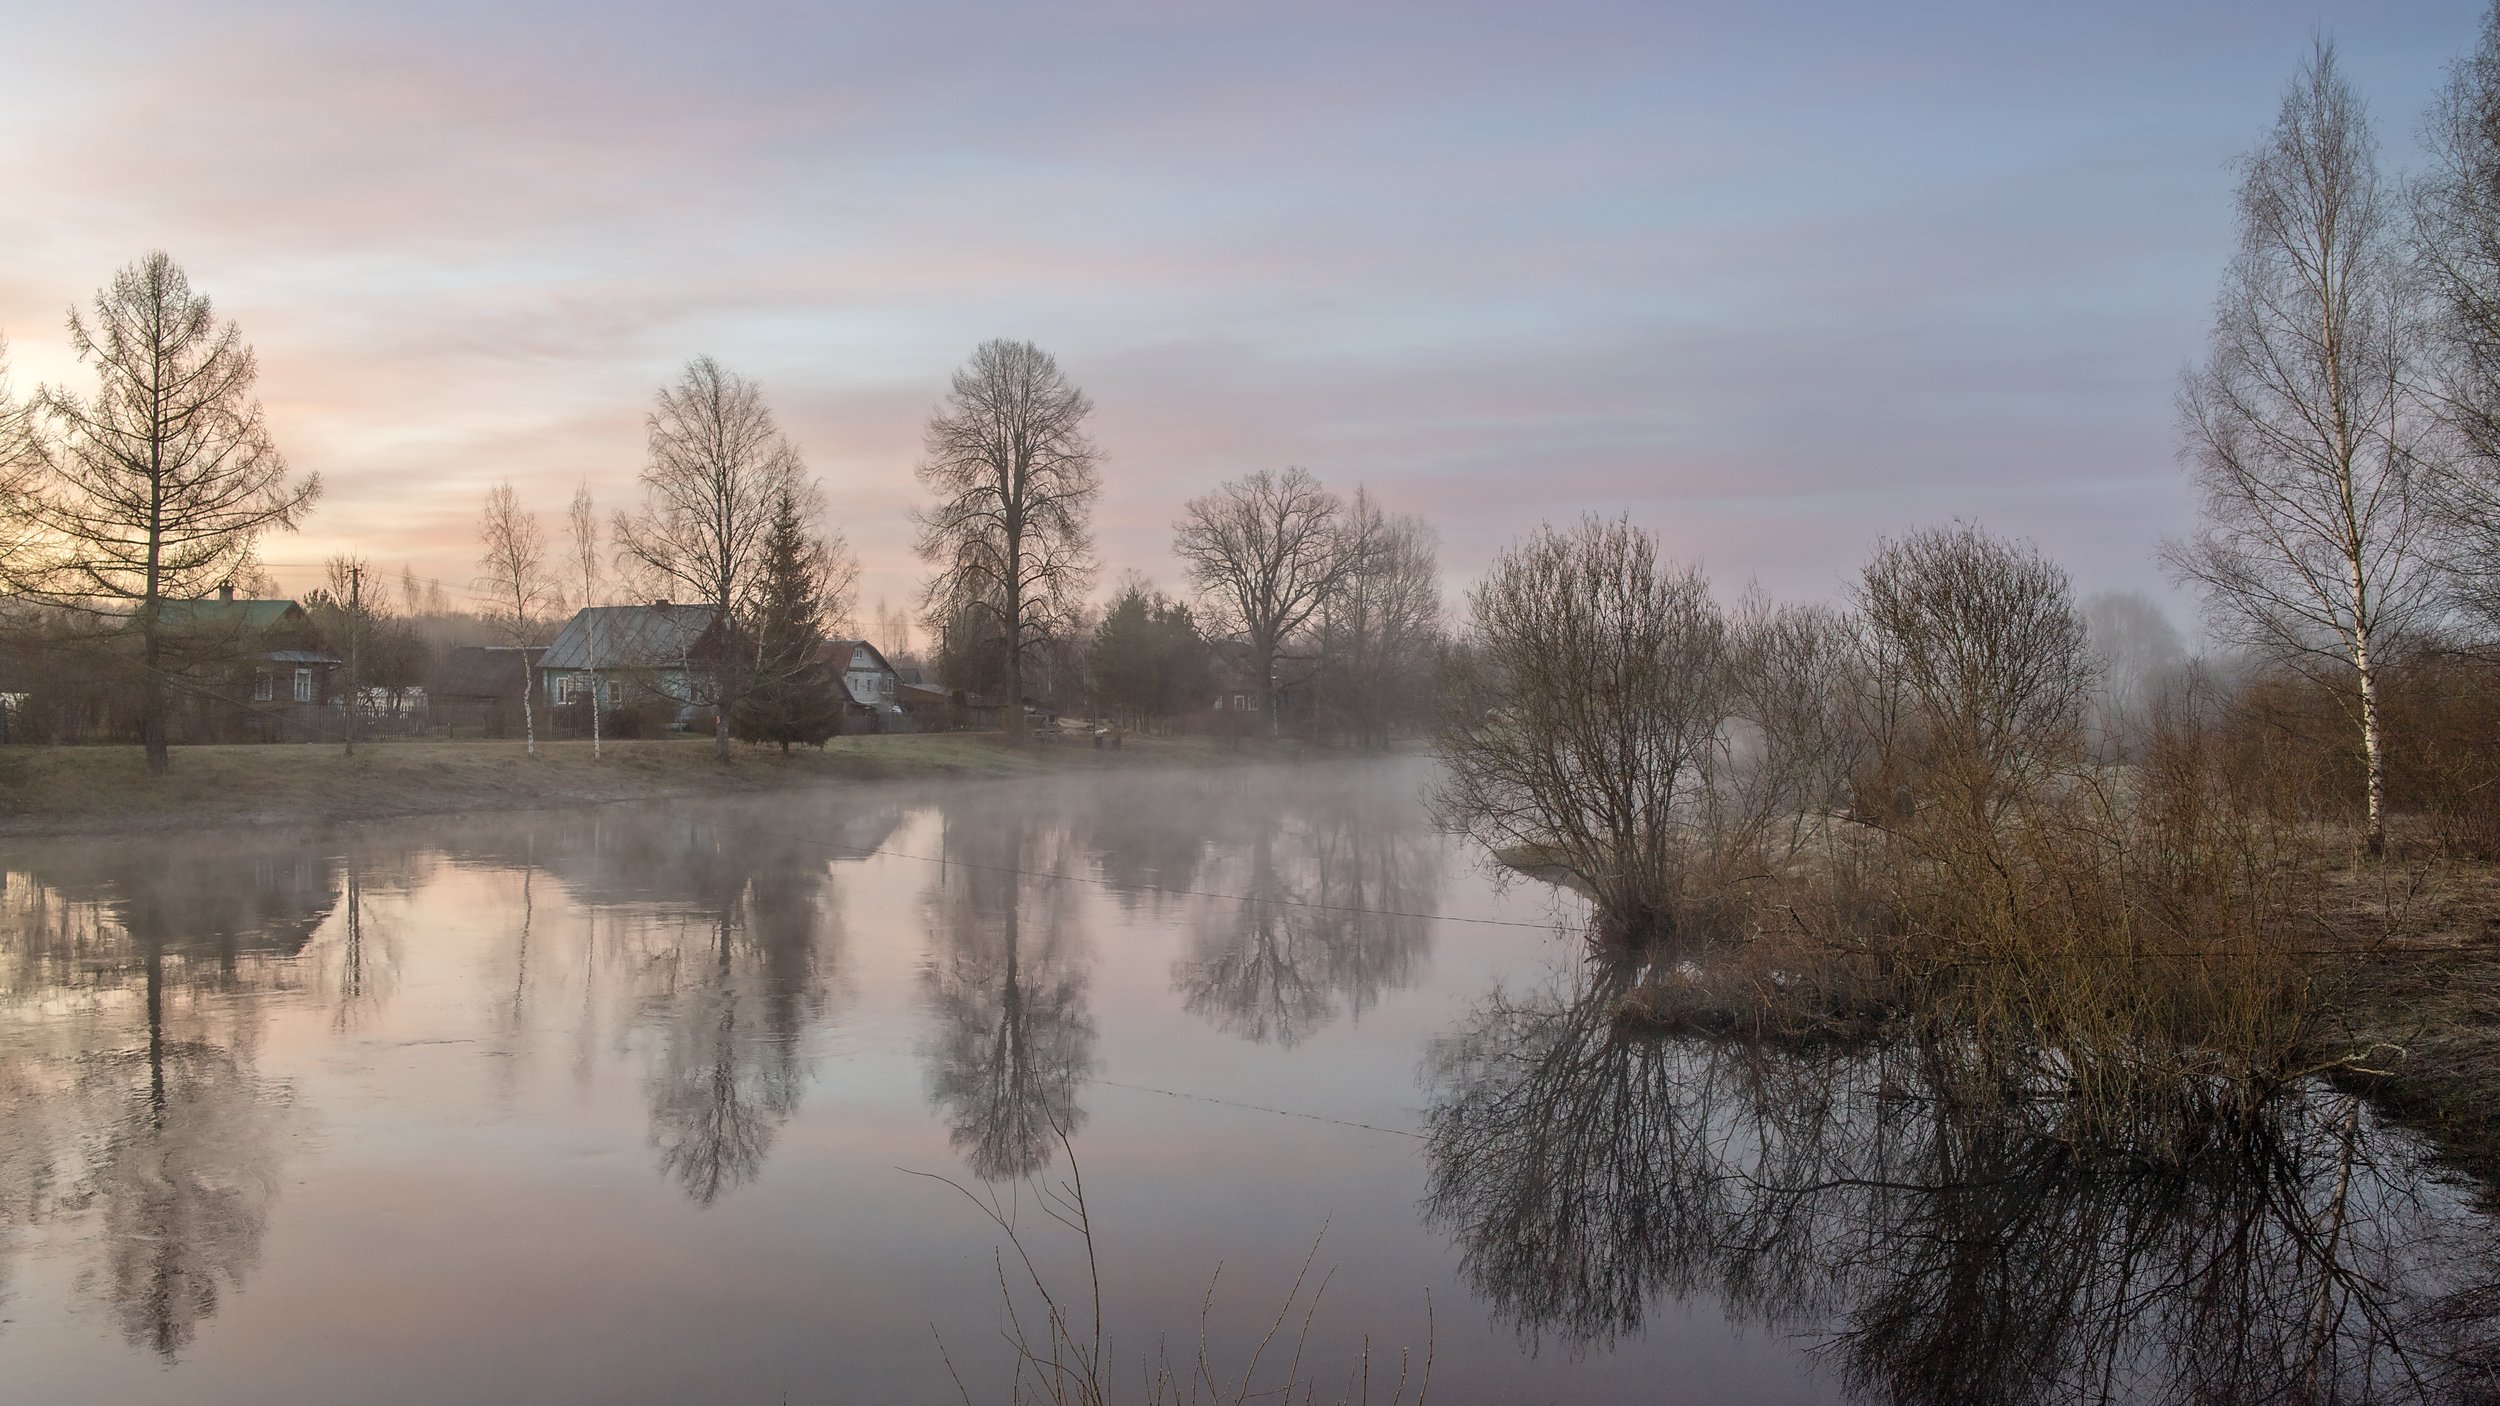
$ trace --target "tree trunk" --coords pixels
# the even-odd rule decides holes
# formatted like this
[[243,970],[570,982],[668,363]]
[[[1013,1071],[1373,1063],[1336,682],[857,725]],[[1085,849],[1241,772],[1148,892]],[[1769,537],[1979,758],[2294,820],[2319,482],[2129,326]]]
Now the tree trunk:
[[1010,745],[1020,747],[1028,741],[1028,724],[1024,708],[1023,660],[1022,571],[1023,541],[1021,511],[1021,473],[1010,484],[1012,499],[1007,526],[1007,572],[1005,614],[1002,624],[1007,653],[1009,699],[1005,734]]
[[1275,643],[1267,643],[1257,648],[1256,657],[1259,668],[1259,680],[1261,711],[1267,739],[1273,741],[1280,733],[1279,707],[1274,678],[1274,666],[1277,650]]
[[533,695],[535,690],[535,682],[531,677],[525,649],[522,654],[524,676],[524,687],[523,694],[525,729],[525,750],[528,755],[535,756]]
[[1023,665],[1020,652],[1012,638],[1008,654],[1008,708],[1006,720],[1006,736],[1011,745],[1024,746],[1029,734],[1028,722],[1023,703]]
[[2357,634],[2354,651],[2358,683],[2365,771],[2365,816],[2364,853],[2373,860],[2385,855],[2385,764],[2375,665],[2370,654],[2368,633]]
[[154,621],[155,608],[153,600],[147,604],[143,654],[144,670],[142,693],[142,732],[147,769],[151,775],[162,776],[169,772],[170,760],[165,712],[166,705],[161,670],[161,647]]

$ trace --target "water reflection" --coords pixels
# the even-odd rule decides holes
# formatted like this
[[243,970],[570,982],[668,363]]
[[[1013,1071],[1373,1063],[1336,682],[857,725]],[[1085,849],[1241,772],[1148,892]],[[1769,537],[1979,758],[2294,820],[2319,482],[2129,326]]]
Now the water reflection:
[[1230,897],[1204,900],[1191,924],[1190,954],[1173,965],[1173,985],[1191,1011],[1235,1037],[1291,1046],[1342,1016],[1361,1017],[1387,993],[1413,984],[1430,946],[1431,914],[1437,905],[1443,852],[1411,797],[1376,785],[1328,785],[1323,781],[1299,787],[1293,798],[1263,797],[1206,808],[1204,860],[1193,871],[1206,888]]
[[1662,1040],[1621,1033],[1609,1016],[1623,977],[1603,972],[1577,992],[1487,1003],[1433,1053],[1429,1218],[1458,1239],[1473,1284],[1530,1338],[1600,1346],[1638,1332],[1655,1305],[1707,1293],[1747,1320],[1817,1334],[1842,1379],[1861,1398],[1891,1402],[2467,1400],[2488,1389],[2500,1352],[2490,1275],[2500,1243],[2458,1189],[2425,1177],[2413,1153],[2340,1094],[2284,1098],[2254,1125],[2212,1129],[2184,1166],[2076,1151],[2051,1121],[2018,1125],[1941,1104],[1919,1052],[1774,1049],[1726,1041]]
[[1049,1164],[1058,1132],[1073,1133],[1083,1118],[1076,1091],[1092,1070],[1095,1027],[1087,1008],[1088,954],[1075,920],[1075,886],[1054,878],[1073,862],[1077,836],[1065,824],[1051,824],[1019,796],[980,806],[950,806],[944,811],[939,867],[923,900],[933,944],[922,975],[936,1027],[930,1051],[929,1093],[948,1125],[950,1140],[976,1177],[994,1181],[1024,1176]]
[[23,1037],[0,1090],[0,1164],[9,1170],[8,1221],[15,1227],[94,1208],[100,1225],[95,1262],[80,1281],[104,1300],[128,1341],[173,1361],[255,1265],[282,1161],[292,1091],[255,1071],[264,995],[284,985],[289,965],[340,899],[340,863],[296,848],[242,841],[209,852],[99,846],[56,855],[11,875],[4,929],[12,969],[4,1000],[13,1017],[41,1006],[52,1019],[18,1021]]
[[[533,983],[530,950],[539,873],[553,879],[583,923],[580,969],[585,1008],[578,1029],[595,1029],[594,995],[604,948],[643,1056],[649,1136],[661,1172],[698,1205],[709,1205],[760,1175],[779,1130],[797,1111],[809,1078],[803,1038],[830,1013],[842,931],[833,868],[877,848],[904,818],[894,806],[866,809],[817,798],[776,806],[698,805],[532,818],[470,832],[457,853],[462,862],[516,875],[507,1026],[517,1039],[535,1026],[524,1014]],[[587,1077],[589,1047],[576,1046],[577,1077]]]

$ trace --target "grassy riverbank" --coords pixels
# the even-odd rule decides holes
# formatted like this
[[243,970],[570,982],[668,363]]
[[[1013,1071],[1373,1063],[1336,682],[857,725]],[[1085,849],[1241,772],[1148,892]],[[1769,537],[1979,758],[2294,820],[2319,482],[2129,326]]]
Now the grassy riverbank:
[[182,747],[176,751],[170,775],[151,779],[137,746],[0,748],[0,836],[102,834],[239,825],[318,823],[399,816],[535,808],[680,796],[752,794],[812,785],[911,778],[990,778],[1042,773],[1240,760],[1267,754],[1199,739],[1129,737],[1121,750],[1095,751],[1086,741],[1056,741],[1012,749],[996,735],[937,734],[840,738],[820,750],[737,747],[728,766],[715,762],[709,738],[609,742],[595,762],[588,742],[541,742],[533,758],[519,741],[414,741],[365,744],[350,758],[336,745]]

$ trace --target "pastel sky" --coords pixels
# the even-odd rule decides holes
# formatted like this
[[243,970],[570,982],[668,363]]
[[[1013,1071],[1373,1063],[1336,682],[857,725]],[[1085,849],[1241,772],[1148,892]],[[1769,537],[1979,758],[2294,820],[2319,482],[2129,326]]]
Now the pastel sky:
[[0,44],[0,316],[18,384],[82,379],[62,339],[63,314],[148,248],[169,249],[260,352],[263,397],[284,451],[329,484],[308,530],[266,548],[291,591],[343,548],[466,588],[481,497],[506,477],[554,524],[580,480],[612,507],[631,497],[652,393],[700,352],[762,381],[865,564],[863,604],[908,596],[918,431],[954,367],[987,336],[1036,340],[1094,397],[1107,464],[1097,530],[1107,577],[1134,568],[1176,586],[1168,529],[1182,501],[1231,475],[1293,463],[1433,521],[1454,587],[1538,519],[1627,511],[1724,584],[1829,597],[1879,534],[1962,515],[2040,542],[2088,589],[2160,587],[2154,544],[2193,525],[2174,451],[2177,373],[2199,351],[2230,234],[2231,159],[2261,136],[2315,33],[2334,36],[2394,164],[2410,162],[2423,104],[2480,25],[2477,3],[1639,4],[546,5],[19,4]]

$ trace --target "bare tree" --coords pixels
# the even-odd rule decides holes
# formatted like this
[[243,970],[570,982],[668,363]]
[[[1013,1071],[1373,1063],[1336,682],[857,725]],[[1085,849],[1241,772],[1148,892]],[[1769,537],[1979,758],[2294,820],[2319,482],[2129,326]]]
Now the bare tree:
[[1224,484],[1213,493],[1189,501],[1177,526],[1174,549],[1206,608],[1214,631],[1245,644],[1271,737],[1277,730],[1275,664],[1284,641],[1306,626],[1359,562],[1360,554],[1348,548],[1361,540],[1346,533],[1344,504],[1307,471],[1294,466],[1279,474],[1264,470]]
[[486,614],[496,629],[521,655],[526,749],[535,755],[533,699],[536,689],[528,664],[527,647],[536,642],[545,620],[562,609],[561,591],[548,568],[544,533],[536,517],[522,508],[509,482],[490,489],[480,523],[481,549],[478,589],[486,598]]
[[798,454],[780,432],[759,386],[704,356],[691,360],[677,385],[660,391],[656,408],[648,418],[648,457],[641,478],[646,501],[635,513],[618,515],[614,527],[618,554],[670,588],[711,606],[718,639],[712,655],[716,758],[730,760],[730,720],[741,684],[740,658],[732,637],[756,587],[777,492],[805,476]]
[[1003,652],[1009,693],[1008,736],[1019,744],[1025,735],[1024,686],[1026,655],[1054,633],[1064,635],[1095,575],[1089,520],[1099,489],[1099,450],[1084,429],[1093,403],[1064,376],[1054,359],[1028,341],[985,341],[953,376],[947,403],[929,420],[918,477],[937,500],[916,513],[919,555],[938,569],[923,591],[923,617],[933,631],[969,623],[995,639]]
[[2364,110],[2338,72],[2332,48],[2323,43],[2287,92],[2273,133],[2242,162],[2240,249],[2223,281],[2207,364],[2188,375],[2181,399],[2188,460],[2203,502],[2204,529],[2195,540],[2166,549],[2173,570],[2202,587],[2216,622],[2227,633],[2311,672],[2350,700],[2365,770],[2366,852],[2375,857],[2384,849],[2385,767],[2379,680],[2385,652],[2421,600],[2422,519],[2412,482],[2417,447],[2429,422],[2408,396],[2410,361],[2403,275]]
[[1419,516],[1386,514],[1367,492],[1359,488],[1346,509],[1343,526],[1344,571],[1336,588],[1324,599],[1316,621],[1320,675],[1328,690],[1324,702],[1356,744],[1385,747],[1393,731],[1403,724],[1428,720],[1435,689],[1433,673],[1442,639],[1437,537]]
[[38,389],[35,404],[49,446],[28,518],[62,545],[64,557],[53,591],[64,601],[98,613],[127,613],[142,661],[142,733],[151,774],[169,770],[163,602],[199,597],[251,570],[261,534],[294,528],[319,494],[319,475],[291,478],[252,395],[257,361],[232,321],[221,323],[169,255],[156,251],[123,270],[94,299],[91,320],[73,308],[67,321],[71,345],[99,376],[92,399],[53,386]]
[[2092,652],[2100,670],[2100,686],[2094,705],[2103,742],[2123,747],[2132,746],[2142,728],[2149,723],[2154,704],[2179,680],[2190,662],[2186,642],[2158,603],[2140,591],[2098,592],[2084,599],[2080,606]]
[[899,659],[913,654],[910,614],[907,610],[889,607],[884,597],[880,596],[872,612],[873,629],[877,632],[877,643],[881,651],[891,659]]
[[1866,672],[1879,688],[1896,691],[1902,706],[1887,711],[1899,724],[1882,738],[1902,779],[1921,798],[1942,801],[1977,834],[1993,834],[2005,806],[2028,797],[2077,758],[2086,709],[2099,672],[2065,572],[2029,546],[1995,539],[1973,525],[1925,529],[1881,542],[1862,573],[1856,596],[1874,654]]
[[[569,548],[581,587],[580,604],[586,610],[599,604],[598,594],[604,555],[601,524],[587,482],[578,485],[569,509]],[[587,618],[589,691],[588,706],[594,761],[602,755],[601,717],[602,705],[598,668],[600,655],[599,617],[594,613]]]
[[2500,625],[2500,6],[2487,19],[2476,52],[2456,64],[2425,122],[2430,164],[2410,187],[2412,247],[2425,294],[2424,321],[2429,333],[2420,377],[2454,452],[2424,486],[2436,532],[2443,583],[2450,600],[2491,626]]
[[1600,924],[1616,938],[1640,942],[1673,932],[1698,820],[1696,786],[1706,778],[1731,708],[1726,623],[1699,572],[1661,563],[1654,538],[1625,521],[1588,519],[1568,531],[1545,527],[1500,555],[1472,595],[1472,647],[1455,674],[1436,744],[1447,771],[1434,800],[1443,824],[1466,831],[1506,860],[1564,872],[1595,898]]
[[1742,602],[1730,625],[1731,705],[1742,724],[1741,749],[1724,785],[1706,798],[1715,812],[1709,825],[1731,857],[1757,846],[1767,862],[1784,865],[1831,832],[1833,820],[1847,807],[1849,788],[1868,746],[1857,708],[1867,685],[1859,620],[1840,611],[1816,605],[1776,604],[1756,592]]

